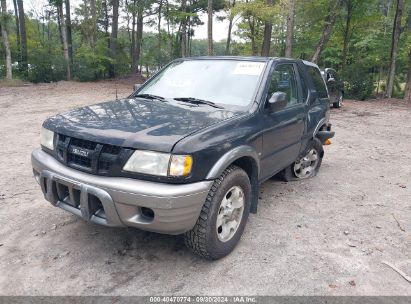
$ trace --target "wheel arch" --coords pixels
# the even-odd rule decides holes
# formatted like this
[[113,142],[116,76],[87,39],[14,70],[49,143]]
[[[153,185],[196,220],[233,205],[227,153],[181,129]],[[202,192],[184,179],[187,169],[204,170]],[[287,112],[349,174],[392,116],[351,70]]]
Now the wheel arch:
[[256,213],[257,209],[259,189],[259,182],[258,184],[260,168],[258,154],[254,148],[250,146],[240,146],[231,150],[226,153],[219,159],[208,173],[207,178],[209,180],[218,178],[224,171],[227,168],[231,165],[235,165],[239,167],[244,170],[247,174],[250,180],[252,192],[251,196],[252,195],[250,207],[250,213]]
[[320,120],[316,126],[315,130],[314,130],[312,138],[314,139],[318,133],[327,123],[327,119],[325,118],[324,118]]

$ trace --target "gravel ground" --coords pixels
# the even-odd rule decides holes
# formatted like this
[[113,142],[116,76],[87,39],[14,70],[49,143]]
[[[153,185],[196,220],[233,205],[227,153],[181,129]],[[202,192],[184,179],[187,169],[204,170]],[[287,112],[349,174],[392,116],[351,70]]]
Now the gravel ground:
[[32,176],[29,153],[39,145],[39,132],[42,121],[47,117],[71,108],[115,98],[116,86],[120,97],[131,92],[129,84],[109,82],[89,83],[60,82],[52,84],[0,89],[0,134],[1,138],[0,211],[0,295],[239,295],[411,295],[411,284],[381,261],[391,262],[411,276],[411,158],[411,107],[391,101],[365,102],[347,102],[341,110],[332,110],[332,119],[337,135],[331,146],[326,147],[326,154],[320,174],[315,178],[301,182],[285,183],[275,179],[266,182],[262,187],[258,214],[250,216],[243,239],[233,253],[224,259],[214,262],[201,260],[187,251],[180,238],[129,229],[108,228],[86,223],[72,215],[52,206],[44,200],[40,189]]

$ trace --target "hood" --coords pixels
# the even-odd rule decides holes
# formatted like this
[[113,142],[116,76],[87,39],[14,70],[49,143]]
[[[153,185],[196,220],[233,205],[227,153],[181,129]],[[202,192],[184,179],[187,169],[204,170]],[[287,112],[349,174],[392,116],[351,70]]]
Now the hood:
[[142,149],[166,152],[171,152],[175,143],[190,134],[199,130],[240,114],[241,112],[229,111],[225,109],[218,109],[204,105],[183,104],[176,102],[164,102],[137,98],[113,101],[82,107],[47,119],[43,124],[46,128],[61,134],[106,144],[138,149]]

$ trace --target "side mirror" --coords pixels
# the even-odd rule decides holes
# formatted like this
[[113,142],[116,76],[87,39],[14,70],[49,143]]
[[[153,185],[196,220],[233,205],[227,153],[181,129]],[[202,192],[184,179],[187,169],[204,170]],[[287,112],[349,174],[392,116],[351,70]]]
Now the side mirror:
[[268,101],[271,111],[274,112],[278,111],[282,109],[287,105],[288,101],[288,97],[286,93],[282,92],[274,92]]
[[133,90],[135,91],[141,87],[143,85],[141,84],[134,84]]

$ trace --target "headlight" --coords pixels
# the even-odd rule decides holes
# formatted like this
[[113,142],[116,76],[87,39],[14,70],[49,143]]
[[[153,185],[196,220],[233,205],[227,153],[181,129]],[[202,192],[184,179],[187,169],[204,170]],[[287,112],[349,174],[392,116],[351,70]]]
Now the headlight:
[[45,127],[42,127],[40,135],[41,143],[41,145],[51,150],[54,150],[54,132],[44,128]]
[[154,175],[167,176],[170,157],[170,154],[153,152],[149,151],[140,151],[136,150],[128,160],[123,169],[126,171],[136,172],[141,173]]
[[171,158],[169,174],[172,176],[187,176],[190,174],[192,166],[192,157],[188,155],[173,155]]
[[136,150],[131,156],[128,160],[123,169],[123,170],[127,171],[160,176],[187,176],[191,173],[192,163],[192,157],[188,155],[171,155],[166,153],[162,153],[149,151],[142,151]]

